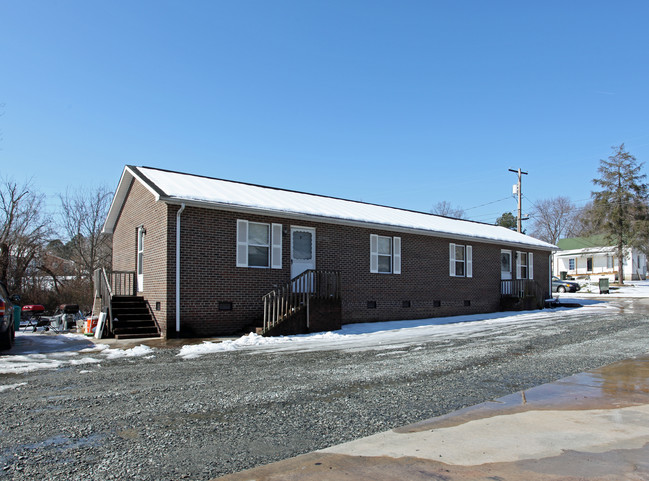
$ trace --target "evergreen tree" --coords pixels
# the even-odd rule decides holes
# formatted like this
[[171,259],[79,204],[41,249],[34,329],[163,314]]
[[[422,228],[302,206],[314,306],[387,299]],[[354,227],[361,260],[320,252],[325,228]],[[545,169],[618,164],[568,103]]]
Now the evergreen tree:
[[648,187],[643,181],[647,176],[638,172],[645,163],[638,163],[635,157],[627,152],[622,144],[618,147],[612,147],[613,153],[607,160],[601,159],[598,171],[601,176],[592,182],[602,190],[592,193],[593,199],[593,219],[595,224],[606,236],[607,240],[615,246],[618,260],[618,277],[620,284],[623,284],[623,260],[629,249],[633,247],[645,249],[647,240],[647,217],[648,211],[646,202]]
[[497,219],[495,225],[502,226],[513,230],[517,230],[517,216],[515,216],[510,212],[505,212]]

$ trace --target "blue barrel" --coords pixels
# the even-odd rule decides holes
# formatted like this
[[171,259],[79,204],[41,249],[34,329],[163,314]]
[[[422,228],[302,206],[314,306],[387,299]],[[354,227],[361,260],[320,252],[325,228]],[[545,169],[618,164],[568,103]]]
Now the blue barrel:
[[15,332],[18,332],[20,327],[21,315],[21,307],[14,304],[13,309],[13,318],[14,322]]

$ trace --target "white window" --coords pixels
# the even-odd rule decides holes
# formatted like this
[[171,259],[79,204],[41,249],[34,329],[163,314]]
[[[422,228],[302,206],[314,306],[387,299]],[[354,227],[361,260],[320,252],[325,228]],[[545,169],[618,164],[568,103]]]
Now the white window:
[[517,279],[533,279],[533,253],[530,253],[518,251],[517,254]]
[[269,224],[265,223],[251,222],[244,220],[237,220],[237,243],[236,266],[241,267],[276,268],[281,269],[282,265],[281,259],[282,255],[282,228],[281,224]]
[[450,276],[459,277],[472,277],[472,246],[468,245],[462,245],[451,243],[449,246],[449,272]]
[[375,234],[370,234],[370,272],[375,273],[383,273],[387,274],[392,273],[397,274],[401,273],[401,237],[380,236]]

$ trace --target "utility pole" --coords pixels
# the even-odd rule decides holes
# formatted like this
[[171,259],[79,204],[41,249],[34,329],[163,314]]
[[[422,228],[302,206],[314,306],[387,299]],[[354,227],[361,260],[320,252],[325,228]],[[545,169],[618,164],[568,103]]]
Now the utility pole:
[[522,232],[522,198],[521,181],[521,177],[523,174],[525,175],[529,174],[527,172],[523,172],[520,168],[516,170],[509,169],[510,172],[518,173],[517,195],[518,193],[518,204],[517,227],[517,232],[520,233]]

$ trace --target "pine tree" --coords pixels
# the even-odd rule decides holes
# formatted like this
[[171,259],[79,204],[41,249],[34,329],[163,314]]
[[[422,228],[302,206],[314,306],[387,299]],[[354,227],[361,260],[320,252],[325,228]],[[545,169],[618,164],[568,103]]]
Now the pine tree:
[[592,192],[594,221],[606,236],[607,240],[615,246],[618,260],[618,275],[619,283],[623,285],[623,259],[631,247],[645,248],[647,240],[647,221],[648,217],[647,200],[648,185],[643,182],[647,175],[638,173],[644,163],[638,163],[635,157],[627,152],[622,144],[618,147],[612,147],[613,153],[607,160],[601,159],[598,170],[600,177],[592,180],[595,185],[601,187],[602,191]]
[[495,225],[505,227],[513,230],[517,230],[517,216],[515,216],[510,212],[506,212],[496,219]]

